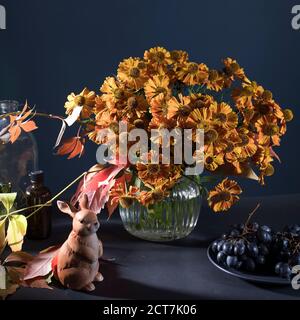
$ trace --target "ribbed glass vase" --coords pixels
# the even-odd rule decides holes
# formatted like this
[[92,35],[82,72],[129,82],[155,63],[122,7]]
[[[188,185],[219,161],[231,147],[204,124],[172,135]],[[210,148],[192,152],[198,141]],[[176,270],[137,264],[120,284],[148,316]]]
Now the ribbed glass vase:
[[185,177],[183,177],[173,188],[169,196],[162,201],[152,205],[148,208],[142,205],[136,201],[128,208],[119,207],[120,215],[126,230],[131,234],[141,239],[153,241],[170,241],[183,238],[189,235],[196,226],[201,207],[201,196],[198,184],[197,183]]

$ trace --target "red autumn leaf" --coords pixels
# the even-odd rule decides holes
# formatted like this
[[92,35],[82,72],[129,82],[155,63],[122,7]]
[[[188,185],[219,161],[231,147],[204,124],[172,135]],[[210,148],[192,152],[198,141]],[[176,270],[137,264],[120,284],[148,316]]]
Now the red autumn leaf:
[[40,288],[52,289],[48,284],[50,278],[48,275],[34,278],[25,281],[24,278],[25,268],[11,267],[7,267],[6,269],[10,279],[13,284],[16,284],[23,287]]
[[22,286],[26,287],[35,288],[41,288],[53,290],[53,288],[49,286],[49,284],[47,282],[47,277],[36,277],[36,278],[25,281],[22,284]]
[[22,251],[17,251],[19,252],[13,252],[8,255],[10,256],[7,256],[4,262],[4,264],[13,263],[19,263],[26,264],[32,260],[33,260],[34,257],[31,255],[27,253]]
[[[111,165],[105,168],[100,169],[101,171],[92,174],[88,173],[87,176],[82,179],[78,186],[77,190],[75,194],[71,200],[71,204],[75,205],[83,195],[87,195],[89,203],[89,207],[94,211],[98,213],[103,208],[109,197],[109,191],[113,186],[115,182],[115,178],[128,164],[119,164],[117,165]],[[88,171],[95,171],[94,167]]]
[[103,209],[109,198],[109,192],[115,182],[116,181],[112,179],[109,183],[100,187],[96,190],[85,193],[87,196],[89,200],[89,208],[93,211],[98,213]]
[[24,274],[25,268],[17,267],[13,267],[9,266],[5,268],[9,276],[11,282],[15,284],[21,285],[21,284],[23,281]]
[[71,199],[71,204],[76,205],[76,204],[82,193],[83,185],[89,183],[96,174],[104,168],[102,165],[98,164],[96,164],[88,170],[84,177],[79,183],[77,189],[75,193]]
[[57,253],[60,247],[56,246],[55,247],[51,247],[41,252],[32,260],[28,263],[25,269],[24,278],[25,281],[39,277],[43,277],[49,274],[52,270],[51,264],[53,259]]
[[69,154],[68,159],[71,159],[77,156],[77,154],[80,158],[84,150],[84,144],[85,140],[80,137],[71,137],[73,138],[66,139],[62,145],[58,148],[57,154],[60,155],[64,155]]
[[58,255],[55,255],[51,262],[51,268],[53,273],[56,274],[57,270],[58,259]]
[[116,166],[112,165],[102,170],[93,177],[84,187],[82,191],[85,193],[90,191],[94,191],[98,189],[101,186],[105,185],[109,183],[111,179],[115,178],[118,173],[123,169],[124,169],[125,165],[120,165]]

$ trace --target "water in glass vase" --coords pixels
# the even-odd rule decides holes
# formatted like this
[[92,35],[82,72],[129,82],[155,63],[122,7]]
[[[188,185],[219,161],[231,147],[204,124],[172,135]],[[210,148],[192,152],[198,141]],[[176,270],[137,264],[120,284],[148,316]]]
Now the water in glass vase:
[[126,230],[131,234],[141,239],[153,241],[170,241],[183,238],[189,235],[196,226],[201,207],[201,195],[199,187],[197,183],[185,177],[184,177],[172,189],[169,196],[162,201],[150,206],[147,208],[136,201],[128,208],[119,207],[120,215]]

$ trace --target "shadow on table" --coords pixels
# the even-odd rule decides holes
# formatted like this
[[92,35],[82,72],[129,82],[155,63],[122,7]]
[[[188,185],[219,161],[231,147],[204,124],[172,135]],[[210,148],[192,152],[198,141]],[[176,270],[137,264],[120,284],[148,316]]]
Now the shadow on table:
[[120,278],[119,273],[119,265],[115,263],[110,262],[106,262],[101,265],[101,271],[105,278],[103,282],[96,284],[96,290],[87,294],[91,295],[101,297],[117,299],[132,299],[136,300],[141,299],[203,299],[203,297],[196,295],[185,293],[178,292],[173,290],[155,287],[128,279]]

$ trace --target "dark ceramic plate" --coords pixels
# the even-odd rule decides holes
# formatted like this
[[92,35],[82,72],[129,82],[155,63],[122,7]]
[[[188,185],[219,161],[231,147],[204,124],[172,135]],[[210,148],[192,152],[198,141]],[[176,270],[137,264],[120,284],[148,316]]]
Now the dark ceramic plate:
[[271,275],[267,275],[263,274],[263,275],[245,272],[243,271],[239,271],[219,264],[216,258],[216,254],[212,251],[211,246],[212,248],[212,244],[208,247],[207,254],[207,255],[211,263],[219,269],[226,273],[231,275],[248,281],[267,284],[282,285],[289,285],[291,284],[289,280],[275,276]]

